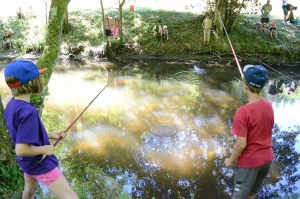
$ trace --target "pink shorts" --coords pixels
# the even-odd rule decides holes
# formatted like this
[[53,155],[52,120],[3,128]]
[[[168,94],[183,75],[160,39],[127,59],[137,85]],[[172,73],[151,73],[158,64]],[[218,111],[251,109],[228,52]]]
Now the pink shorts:
[[51,171],[47,173],[38,175],[30,175],[26,173],[24,173],[24,177],[30,178],[34,178],[39,181],[44,185],[49,185],[55,181],[60,177],[63,175],[61,171],[57,168],[56,168]]

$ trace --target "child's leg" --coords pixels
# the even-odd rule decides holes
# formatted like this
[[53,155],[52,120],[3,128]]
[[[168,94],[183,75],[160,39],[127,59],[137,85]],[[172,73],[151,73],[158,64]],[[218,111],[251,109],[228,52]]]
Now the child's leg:
[[51,193],[52,191],[58,198],[63,199],[79,199],[79,198],[75,192],[73,191],[65,177],[62,175],[56,180],[52,183],[46,186],[50,189]]
[[119,28],[116,28],[116,39],[118,36],[119,32]]
[[34,195],[36,191],[38,188],[38,182],[35,178],[29,177],[25,175],[24,176],[24,180],[25,182],[24,189],[22,197],[22,199],[34,199]]

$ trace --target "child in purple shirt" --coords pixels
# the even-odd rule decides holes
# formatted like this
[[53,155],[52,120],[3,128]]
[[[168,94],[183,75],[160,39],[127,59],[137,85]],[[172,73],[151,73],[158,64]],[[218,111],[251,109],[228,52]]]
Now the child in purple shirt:
[[[54,146],[50,143],[49,139],[56,139],[60,136],[66,136],[62,131],[56,131],[47,133],[41,120],[34,104],[30,103],[31,95],[41,93],[43,89],[44,83],[41,73],[45,72],[48,68],[39,70],[35,64],[26,60],[17,60],[10,63],[6,66],[4,71],[6,83],[10,87],[13,97],[8,103],[4,112],[5,122],[12,142],[15,148],[18,163],[24,173],[24,178],[25,184],[22,199],[32,199],[38,187],[38,181],[47,186],[58,198],[71,199],[78,199],[77,195],[72,189],[61,171],[57,168],[58,164],[58,160],[54,154]],[[41,159],[43,155],[47,156],[40,164],[36,163]]]

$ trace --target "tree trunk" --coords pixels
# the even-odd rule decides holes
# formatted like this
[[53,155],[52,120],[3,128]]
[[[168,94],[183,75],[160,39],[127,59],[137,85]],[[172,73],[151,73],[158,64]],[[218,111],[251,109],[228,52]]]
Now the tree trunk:
[[242,8],[242,7],[245,2],[245,0],[243,0],[241,4],[240,4],[238,9],[237,16],[235,19],[234,21],[233,19],[233,22],[230,28],[230,31],[233,31],[233,29],[237,22],[239,18]]
[[121,41],[125,40],[123,38],[123,28],[122,23],[123,25],[123,19],[122,21],[123,17],[123,7],[126,1],[127,0],[122,0],[122,1],[119,5],[119,33],[120,41]]
[[223,18],[221,14],[222,12],[221,13],[222,7],[222,0],[215,0],[215,19],[216,27],[218,34],[220,34],[224,32],[222,25],[222,21],[220,20],[224,20],[221,18]]
[[40,115],[42,114],[43,106],[43,102],[45,97],[48,90],[48,83],[53,72],[55,68],[56,62],[59,54],[61,41],[62,31],[62,26],[64,17],[67,7],[69,0],[52,0],[49,13],[49,20],[48,31],[45,38],[46,42],[46,46],[44,50],[42,55],[36,63],[39,68],[48,68],[48,71],[44,74],[45,80],[45,85],[43,93],[39,96],[35,95],[31,99],[33,103],[35,103],[38,109]]
[[105,35],[107,34],[105,34],[104,19],[104,11],[103,2],[104,1],[100,0],[101,9],[102,13],[102,18],[103,32],[103,36],[106,40],[107,45],[108,43],[109,42],[107,37]]
[[105,32],[104,21],[104,12],[103,1],[101,0],[100,1],[102,13],[102,18],[103,30],[103,34],[106,40],[105,53],[105,54],[107,57],[111,57],[112,53],[112,49],[111,51],[109,40],[107,36],[106,38]]
[[1,95],[0,96],[0,135],[0,160],[7,165],[16,164],[16,162],[15,162],[11,151],[12,147],[12,142],[11,144],[10,138],[8,134],[4,119],[4,107],[2,102]]
[[63,25],[63,32],[64,34],[68,34],[69,33],[69,29],[68,14],[68,8],[67,6],[65,13]]
[[[222,25],[222,21],[228,32],[232,32],[234,28],[240,17],[240,14],[243,8],[246,8],[253,7],[252,10],[256,10],[255,9],[258,5],[258,0],[230,0],[232,1],[224,0],[214,0],[215,4],[215,18],[216,22],[217,30],[219,33],[224,32]],[[220,18],[221,15],[221,20]]]

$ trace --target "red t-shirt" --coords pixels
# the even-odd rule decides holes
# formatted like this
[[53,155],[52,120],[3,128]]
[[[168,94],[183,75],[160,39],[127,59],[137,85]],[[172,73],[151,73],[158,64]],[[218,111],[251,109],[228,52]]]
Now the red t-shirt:
[[244,168],[255,168],[263,165],[268,162],[271,162],[274,158],[272,146],[272,131],[274,124],[274,114],[272,104],[266,100],[263,99],[257,102],[241,106],[236,112],[234,116],[233,125],[231,132],[233,134],[242,137],[247,137],[247,143],[246,147],[237,160],[237,166]]

